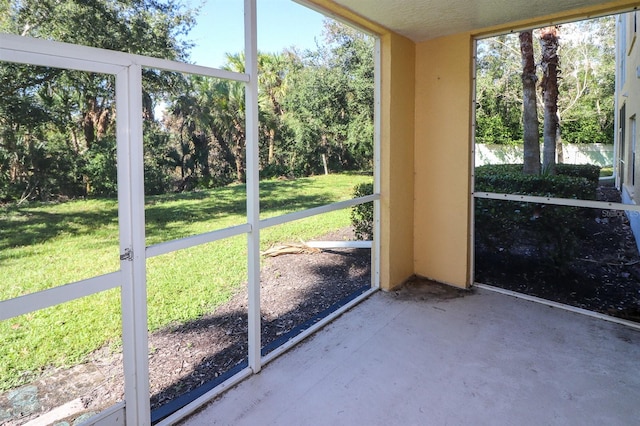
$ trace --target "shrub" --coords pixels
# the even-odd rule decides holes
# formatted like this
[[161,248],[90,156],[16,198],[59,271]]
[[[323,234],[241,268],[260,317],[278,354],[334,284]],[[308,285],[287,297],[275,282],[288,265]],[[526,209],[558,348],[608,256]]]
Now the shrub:
[[586,164],[556,164],[556,174],[566,176],[582,177],[588,180],[594,187],[594,188],[598,186],[599,182],[600,172],[601,168],[598,166]]
[[[548,256],[558,267],[563,267],[574,254],[584,228],[586,211],[582,208],[541,204],[528,202],[486,199],[475,199],[476,243],[490,250],[512,250],[516,242],[532,245],[542,254]],[[557,175],[523,175],[521,165],[511,165],[489,165],[476,168],[475,179],[475,191],[590,200],[595,199],[598,182],[599,168],[592,166],[558,165]]]
[[595,199],[595,191],[598,185],[600,167],[590,165],[578,165],[556,164],[556,175],[526,175],[522,173],[522,164],[506,164],[502,165],[490,165],[480,166],[475,169],[475,192],[492,192],[579,199]]
[[114,138],[103,138],[95,142],[87,152],[86,174],[88,179],[87,195],[100,196],[113,196],[117,195],[117,177],[116,154],[116,142]]
[[[361,204],[352,207],[351,214],[351,223],[354,228],[357,239],[369,240],[373,240],[373,205],[372,201],[367,203]],[[362,183],[354,186],[353,193],[355,198],[373,194],[373,183]]]
[[276,178],[289,175],[289,169],[284,165],[274,164],[270,164],[264,166],[260,171],[260,179],[269,179]]

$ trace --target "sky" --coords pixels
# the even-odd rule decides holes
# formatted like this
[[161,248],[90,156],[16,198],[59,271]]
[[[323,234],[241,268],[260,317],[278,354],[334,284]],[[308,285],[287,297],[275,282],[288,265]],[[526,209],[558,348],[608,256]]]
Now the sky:
[[[197,24],[188,35],[196,44],[191,51],[191,60],[197,64],[213,67],[219,67],[225,63],[225,53],[238,53],[244,50],[244,28],[243,0],[203,0],[204,4],[197,18]],[[263,52],[272,53],[281,52],[284,48],[294,46],[304,49],[315,49],[316,39],[321,40],[324,16],[317,12],[289,0],[257,0],[258,49]],[[187,4],[191,7],[198,6],[202,0],[189,0]]]

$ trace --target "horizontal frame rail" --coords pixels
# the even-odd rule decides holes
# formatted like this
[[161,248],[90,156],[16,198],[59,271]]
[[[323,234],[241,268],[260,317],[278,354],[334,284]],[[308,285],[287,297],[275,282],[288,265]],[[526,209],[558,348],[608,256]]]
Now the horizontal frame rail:
[[[74,61],[86,61],[103,64],[107,67],[119,66],[124,67],[136,64],[146,68],[151,68],[218,78],[243,82],[249,82],[249,74],[241,73],[181,62],[98,48],[53,41],[2,33],[0,37],[0,51],[15,52],[11,53],[0,54],[0,60],[39,65],[78,69],[72,65]],[[50,58],[50,62],[44,63],[30,59],[24,52],[28,52]],[[66,58],[71,62],[58,65],[60,58]]]
[[321,214],[339,210],[361,204],[378,200],[380,199],[380,194],[374,194],[366,196],[334,203],[321,206],[300,211],[260,220],[260,229],[264,229],[270,227],[306,218]]
[[[222,229],[165,242],[146,247],[146,257],[149,258],[196,246],[251,232],[252,227],[248,223]],[[380,194],[374,194],[366,196],[291,213],[261,220],[260,223],[260,229],[282,224],[346,208],[380,199]]]
[[307,241],[305,244],[310,247],[314,248],[325,249],[348,248],[359,249],[371,249],[373,245],[373,240],[357,240],[355,241]]
[[472,194],[474,198],[501,200],[526,202],[576,207],[593,208],[607,210],[622,210],[640,212],[640,205],[627,204],[621,203],[599,201],[572,199],[550,197],[497,193],[488,193],[484,192],[480,193],[477,192]]
[[239,225],[178,239],[165,242],[153,245],[146,248],[146,257],[149,258],[175,251],[184,249],[216,241],[250,232],[252,228],[250,224],[242,224]]
[[[71,283],[6,300],[0,302],[0,321],[67,302],[120,286],[121,271],[114,272]],[[243,224],[231,227],[152,245],[146,248],[146,258],[154,257],[171,252],[225,239],[250,232],[252,228],[250,224]],[[286,223],[362,204],[380,199],[379,193],[296,212],[261,220],[260,225],[261,229]]]
[[[115,75],[126,67],[120,65],[116,65],[105,63],[98,63],[76,58],[66,58],[38,53],[18,51],[3,47],[0,50],[0,61],[22,64],[27,64],[35,66],[42,66],[81,71]],[[0,38],[0,45],[3,43]]]
[[6,300],[0,302],[0,321],[39,310],[47,308],[117,287],[121,286],[121,271],[117,271],[83,280],[29,294]]

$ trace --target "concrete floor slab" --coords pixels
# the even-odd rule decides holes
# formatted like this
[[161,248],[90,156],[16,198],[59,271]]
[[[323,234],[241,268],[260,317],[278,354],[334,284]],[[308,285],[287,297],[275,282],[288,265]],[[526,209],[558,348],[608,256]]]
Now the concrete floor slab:
[[468,296],[450,299],[423,297],[401,298],[392,293],[377,293],[289,352],[269,364],[258,374],[249,378],[185,421],[184,425],[503,425],[640,425],[640,330],[486,290],[481,289]]

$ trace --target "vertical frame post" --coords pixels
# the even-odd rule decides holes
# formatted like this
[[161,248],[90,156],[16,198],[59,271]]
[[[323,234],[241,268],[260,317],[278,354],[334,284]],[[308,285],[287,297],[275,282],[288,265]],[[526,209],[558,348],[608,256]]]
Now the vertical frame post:
[[470,164],[469,177],[469,198],[468,227],[468,257],[467,286],[472,287],[475,281],[475,199],[474,195],[475,191],[475,171],[476,135],[477,74],[477,54],[478,40],[474,38],[472,49],[472,74],[471,101],[470,136],[471,144],[469,164]]
[[116,76],[117,140],[118,170],[118,188],[120,228],[121,267],[124,279],[121,292],[122,302],[123,351],[125,382],[125,406],[126,424],[137,425],[150,425],[150,412],[148,344],[145,237],[143,152],[142,101],[142,71],[140,65],[131,65]]
[[622,154],[620,151],[621,138],[620,123],[619,98],[618,94],[622,88],[621,74],[621,70],[618,64],[622,63],[622,57],[626,52],[621,51],[622,42],[621,37],[626,37],[626,33],[623,31],[621,19],[626,19],[626,15],[622,14],[616,17],[615,22],[615,32],[616,36],[615,45],[615,70],[614,108],[614,137],[613,168],[614,186],[622,191],[620,171],[622,171],[620,165],[620,159]]
[[258,135],[258,93],[256,0],[244,0],[245,56],[245,72],[249,77],[249,81],[245,87],[246,135],[246,160],[247,216],[248,222],[251,226],[251,231],[248,235],[248,359],[249,366],[255,374],[261,370],[261,329],[260,306],[260,243],[259,220],[259,158]]
[[[381,107],[381,52],[380,37],[376,36],[374,47],[374,142],[374,149],[373,153],[374,157],[374,194],[380,194],[381,188]],[[380,221],[381,207],[380,199],[373,201],[373,221],[372,268],[372,288],[380,289],[380,233],[381,223]]]

